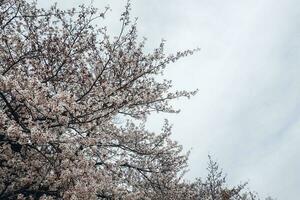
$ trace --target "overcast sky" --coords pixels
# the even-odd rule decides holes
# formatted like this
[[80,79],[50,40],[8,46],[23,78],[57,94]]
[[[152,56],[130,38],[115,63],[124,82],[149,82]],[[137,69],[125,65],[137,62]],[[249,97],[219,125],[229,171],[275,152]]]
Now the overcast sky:
[[[183,111],[177,115],[156,115],[150,118],[148,125],[149,129],[160,130],[163,120],[166,116],[174,126],[173,131],[173,138],[179,141],[187,151],[192,149],[190,157],[190,170],[187,175],[188,179],[206,175],[207,154],[211,153],[228,175],[228,179],[231,184],[236,184],[242,181],[250,181],[249,187],[257,192],[263,197],[270,195],[281,200],[298,200],[300,193],[300,163],[299,159],[300,151],[300,48],[300,0],[226,0],[164,0],[132,0],[132,17],[138,17],[138,28],[140,35],[148,38],[148,48],[156,47],[162,38],[167,39],[167,52],[173,52],[190,48],[200,47],[202,51],[195,55],[185,58],[174,64],[170,65],[166,72],[166,77],[173,80],[175,88],[191,90],[198,88],[200,92],[190,100],[180,100],[174,104]],[[110,30],[115,31],[119,28],[118,18],[126,1],[116,0],[95,0],[94,5],[100,8],[110,4],[112,11],[107,16],[108,23]],[[89,2],[80,0],[68,1],[58,0],[59,6],[64,7],[76,6],[80,3]],[[42,2],[44,6],[54,1]]]

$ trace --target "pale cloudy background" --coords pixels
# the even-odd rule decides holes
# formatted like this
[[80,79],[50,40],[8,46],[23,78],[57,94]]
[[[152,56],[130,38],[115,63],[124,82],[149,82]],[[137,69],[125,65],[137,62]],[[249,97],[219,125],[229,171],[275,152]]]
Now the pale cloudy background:
[[[261,197],[270,195],[281,200],[298,200],[300,195],[300,154],[300,58],[300,0],[294,0],[187,0],[154,0],[150,1],[142,0],[132,0],[132,16],[138,17],[138,28],[140,35],[148,38],[148,48],[156,47],[162,38],[167,39],[167,51],[172,52],[189,48],[201,47],[202,51],[195,55],[181,60],[177,63],[170,65],[166,73],[166,77],[173,80],[175,88],[192,90],[198,88],[199,94],[190,100],[179,100],[174,104],[183,111],[177,115],[156,115],[150,118],[148,127],[153,130],[159,130],[162,124],[163,119],[167,117],[174,126],[173,131],[173,138],[179,141],[187,150],[192,149],[190,157],[190,170],[187,175],[188,179],[206,175],[207,154],[211,153],[227,174],[229,183],[236,184],[242,181],[250,181],[249,187],[259,193]],[[118,19],[125,3],[123,0],[94,0],[95,6],[102,8],[109,4],[113,11],[107,15],[107,23],[113,33],[120,28]],[[58,0],[59,6],[64,7],[76,6],[81,3],[89,3],[89,1],[68,1]],[[41,5],[47,6],[55,0],[44,1],[40,0]]]

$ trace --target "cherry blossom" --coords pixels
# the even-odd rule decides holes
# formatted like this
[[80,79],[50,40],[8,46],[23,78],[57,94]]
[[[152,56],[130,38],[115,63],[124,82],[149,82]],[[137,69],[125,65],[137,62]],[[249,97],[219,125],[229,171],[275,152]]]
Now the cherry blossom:
[[[171,126],[166,119],[160,133],[154,133],[144,128],[147,117],[153,112],[165,112],[174,113],[179,112],[170,105],[170,101],[182,97],[189,98],[198,91],[179,91],[171,92],[172,83],[168,80],[159,81],[158,76],[162,75],[167,65],[183,57],[191,55],[200,49],[188,50],[170,55],[164,53],[165,40],[150,53],[145,50],[145,39],[139,39],[136,24],[130,17],[130,2],[127,3],[120,19],[121,23],[120,32],[115,38],[107,33],[107,27],[99,27],[109,8],[99,10],[91,6],[81,6],[77,9],[63,10],[54,5],[49,9],[38,8],[35,2],[28,3],[24,0],[1,0],[0,5],[0,183],[0,199],[40,199],[44,200],[65,199],[92,199],[147,200],[205,199],[224,200],[225,192],[229,199],[241,199],[239,195],[244,185],[228,190],[219,185],[215,187],[216,191],[212,191],[209,186],[220,178],[212,179],[211,175],[215,170],[215,164],[210,163],[211,170],[206,183],[199,180],[193,183],[184,180],[183,176],[187,169],[188,153],[184,153],[181,146],[177,142],[170,139]],[[243,199],[255,199],[244,192]],[[122,119],[123,123],[117,123],[118,119]]]

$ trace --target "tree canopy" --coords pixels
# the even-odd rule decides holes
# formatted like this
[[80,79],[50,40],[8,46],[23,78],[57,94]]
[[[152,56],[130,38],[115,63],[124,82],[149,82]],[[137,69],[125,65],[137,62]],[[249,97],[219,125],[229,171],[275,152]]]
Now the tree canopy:
[[[153,133],[145,129],[144,123],[151,112],[178,112],[168,103],[173,99],[193,96],[196,91],[182,91],[170,92],[171,84],[169,80],[158,81],[156,77],[162,73],[167,65],[183,57],[193,54],[198,49],[179,52],[172,55],[164,55],[164,41],[150,53],[146,53],[144,49],[145,41],[138,38],[136,23],[130,19],[130,3],[128,2],[120,19],[122,23],[119,35],[113,37],[108,34],[106,27],[98,27],[96,22],[104,20],[107,9],[100,11],[92,6],[81,6],[77,9],[63,10],[54,5],[49,9],[38,8],[35,2],[27,2],[23,0],[0,0],[0,7],[0,167],[0,199],[152,199],[245,199],[249,197],[237,195],[244,186],[240,186],[231,190],[219,189],[219,182],[215,187],[218,194],[207,188],[210,183],[215,183],[215,178],[208,178],[206,182],[198,181],[192,184],[182,179],[187,166],[187,154],[182,152],[182,148],[177,142],[170,140],[171,126],[166,121],[160,133]],[[127,120],[121,124],[115,122],[120,118]]]

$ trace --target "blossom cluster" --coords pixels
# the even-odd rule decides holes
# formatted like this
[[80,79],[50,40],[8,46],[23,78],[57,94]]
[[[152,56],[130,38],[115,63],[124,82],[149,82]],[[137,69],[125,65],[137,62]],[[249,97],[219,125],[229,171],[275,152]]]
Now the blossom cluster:
[[[122,25],[118,36],[112,38],[107,34],[106,27],[96,27],[93,23],[102,21],[108,8],[102,12],[92,7],[80,6],[79,9],[61,10],[55,5],[47,10],[37,7],[35,2],[29,3],[23,0],[3,0],[0,5],[0,60],[1,64],[0,73],[0,199],[25,199],[30,198],[39,199],[160,199],[164,198],[173,199],[175,194],[181,195],[178,189],[182,183],[180,176],[186,167],[187,155],[183,154],[181,146],[170,140],[170,127],[167,122],[159,135],[146,130],[143,124],[151,112],[177,112],[169,104],[170,100],[180,97],[189,97],[195,93],[186,91],[170,92],[171,82],[166,80],[158,82],[156,76],[162,74],[167,64],[195,52],[190,50],[168,56],[164,55],[164,41],[151,53],[145,53],[144,49],[145,41],[138,40],[136,24],[131,22],[129,17],[130,3],[127,4],[121,18]],[[126,119],[126,123],[120,124],[114,122],[119,118]]]

